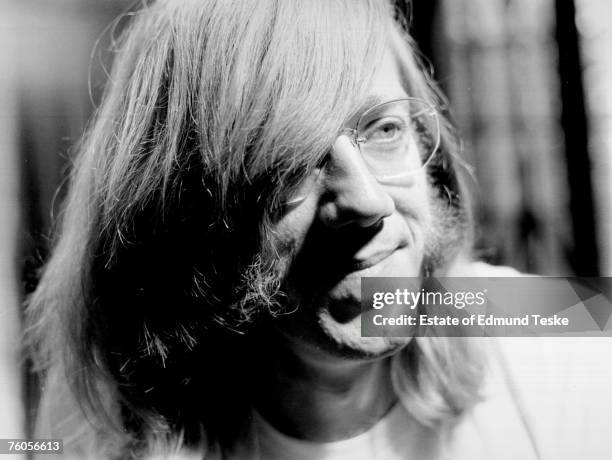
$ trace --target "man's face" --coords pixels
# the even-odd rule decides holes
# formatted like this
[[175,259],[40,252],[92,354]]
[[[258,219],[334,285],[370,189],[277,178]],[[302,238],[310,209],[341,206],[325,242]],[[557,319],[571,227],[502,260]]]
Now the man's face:
[[[360,277],[420,277],[424,256],[424,250],[433,220],[430,189],[424,169],[398,184],[388,185],[379,183],[368,168],[359,151],[346,136],[339,136],[320,171],[303,185],[305,199],[289,209],[272,228],[284,275],[283,289],[287,294],[288,309],[296,311],[276,319],[276,328],[287,338],[296,344],[313,348],[332,355],[354,358],[372,358],[387,355],[402,348],[411,339],[361,337]],[[384,101],[409,97],[402,86],[395,58],[388,51],[369,90],[369,96]]]

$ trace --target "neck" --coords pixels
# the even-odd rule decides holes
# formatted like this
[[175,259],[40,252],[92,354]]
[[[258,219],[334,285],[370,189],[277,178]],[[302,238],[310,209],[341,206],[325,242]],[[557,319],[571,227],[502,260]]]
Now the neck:
[[257,379],[254,399],[256,408],[268,422],[289,436],[320,442],[326,442],[350,438],[366,431],[385,415],[396,401],[390,382],[389,359],[362,361],[333,357],[301,344],[292,343],[279,339],[283,343],[265,344],[258,351],[258,356],[266,356],[262,363],[258,363],[256,370]]

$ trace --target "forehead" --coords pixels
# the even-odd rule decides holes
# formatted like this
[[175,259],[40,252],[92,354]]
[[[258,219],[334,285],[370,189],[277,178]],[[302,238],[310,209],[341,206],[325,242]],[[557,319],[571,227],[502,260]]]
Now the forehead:
[[398,64],[397,60],[389,48],[387,48],[377,69],[368,91],[368,98],[378,98],[382,102],[393,99],[403,98],[408,96],[403,86]]
[[409,96],[404,88],[398,62],[391,50],[387,48],[378,66],[368,89],[365,99],[360,103],[358,108],[347,121],[349,124],[355,122],[362,113],[375,105],[397,99],[405,98]]

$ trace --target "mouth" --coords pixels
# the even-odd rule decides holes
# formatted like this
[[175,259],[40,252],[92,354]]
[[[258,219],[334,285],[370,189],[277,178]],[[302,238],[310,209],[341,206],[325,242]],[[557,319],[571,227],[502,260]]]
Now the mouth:
[[354,260],[343,270],[343,274],[337,281],[328,293],[332,301],[329,305],[329,314],[337,323],[344,324],[357,320],[360,316],[362,311],[361,298],[361,292],[362,278],[391,276],[396,271],[391,268],[395,265],[397,257],[393,257],[396,253],[396,249],[380,251],[367,258]]
[[330,294],[337,299],[344,297],[354,300],[356,292],[360,292],[361,277],[410,276],[413,270],[408,270],[406,264],[411,257],[411,252],[404,251],[412,246],[410,238],[396,225],[389,225],[362,229],[353,227],[332,232],[320,227],[314,227],[309,234],[299,252],[287,277],[293,280],[297,289],[312,290],[314,286],[316,291],[326,296]]
[[392,249],[388,249],[380,250],[371,255],[366,257],[356,258],[349,264],[349,267],[353,272],[366,270],[372,268],[391,256],[398,248],[394,248]]

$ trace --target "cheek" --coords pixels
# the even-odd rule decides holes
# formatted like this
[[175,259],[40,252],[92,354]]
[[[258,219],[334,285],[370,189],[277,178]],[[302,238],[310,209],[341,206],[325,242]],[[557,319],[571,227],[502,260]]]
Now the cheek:
[[295,256],[300,250],[315,219],[316,213],[316,202],[314,197],[307,197],[304,201],[294,208],[282,215],[272,226],[271,232],[273,245],[278,252],[278,256],[285,260],[289,260]]
[[415,181],[410,187],[398,187],[390,188],[388,192],[393,198],[397,212],[409,226],[412,233],[416,233],[417,243],[425,237],[425,234],[431,226],[433,221],[433,217],[430,187],[424,174],[418,176]]

